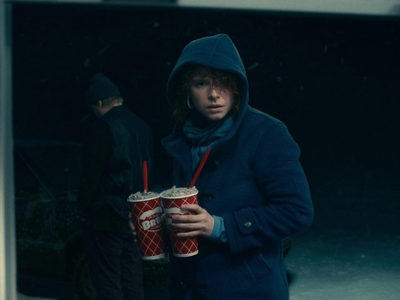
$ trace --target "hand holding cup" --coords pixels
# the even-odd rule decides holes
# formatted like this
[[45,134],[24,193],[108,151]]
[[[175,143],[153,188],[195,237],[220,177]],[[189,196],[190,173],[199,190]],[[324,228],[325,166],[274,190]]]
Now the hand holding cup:
[[[174,256],[181,257],[187,257],[195,255],[198,253],[198,242],[197,238],[198,222],[205,215],[199,216],[194,216],[188,217],[194,212],[199,211],[200,208],[197,204],[197,197],[198,191],[195,187],[189,188],[178,188],[174,187],[161,193],[160,196],[162,200],[166,217],[170,239]],[[186,227],[189,227],[189,233],[186,232]],[[186,205],[186,210],[181,208]],[[195,232],[192,231],[196,228]]]
[[170,227],[178,230],[176,234],[178,238],[185,238],[201,236],[206,237],[210,237],[212,233],[214,226],[214,218],[203,208],[196,204],[186,204],[181,206],[181,210],[184,212],[186,211],[191,214],[175,214],[171,216],[171,222]]

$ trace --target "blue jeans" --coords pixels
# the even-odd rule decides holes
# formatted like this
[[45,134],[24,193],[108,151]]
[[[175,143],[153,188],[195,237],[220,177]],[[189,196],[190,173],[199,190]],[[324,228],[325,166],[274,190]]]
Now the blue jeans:
[[107,233],[94,230],[90,228],[85,228],[83,232],[83,240],[90,273],[92,281],[97,293],[97,300],[144,300],[143,279],[143,273],[140,255],[140,249],[131,232],[115,233]]

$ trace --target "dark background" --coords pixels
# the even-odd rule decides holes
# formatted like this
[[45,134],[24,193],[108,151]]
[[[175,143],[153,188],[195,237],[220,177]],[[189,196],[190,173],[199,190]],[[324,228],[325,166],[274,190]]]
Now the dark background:
[[249,11],[185,9],[107,5],[14,4],[13,9],[13,51],[14,137],[83,141],[85,129],[94,120],[84,102],[84,93],[89,79],[97,71],[103,72],[117,84],[128,106],[147,121],[154,131],[156,142],[156,182],[169,180],[171,163],[158,142],[173,129],[172,111],[165,98],[167,79],[183,47],[193,39],[219,33],[227,33],[237,46],[246,67],[250,85],[250,105],[268,113],[284,121],[302,150],[302,161],[306,169],[328,162],[350,163],[371,168],[399,168],[400,96],[399,56],[400,50],[400,18],[341,15],[285,14]]
[[[315,208],[315,220],[309,231],[313,241],[327,235],[325,244],[330,247],[351,233],[368,234],[365,249],[377,244],[373,234],[398,242],[400,227],[398,219],[400,187],[400,134],[400,18],[345,15],[309,14],[224,10],[142,7],[123,5],[86,5],[13,3],[13,130],[15,139],[41,139],[82,142],[88,127],[95,119],[85,104],[84,95],[88,81],[95,72],[103,72],[119,86],[126,105],[148,122],[154,132],[156,151],[156,176],[154,185],[169,187],[173,163],[161,147],[160,140],[171,132],[173,125],[172,111],[165,98],[165,93],[168,77],[184,46],[194,39],[219,33],[227,33],[236,45],[245,65],[250,85],[250,105],[284,121],[302,150],[301,161],[308,176]],[[300,247],[295,244],[293,250],[297,258]],[[36,283],[31,289],[39,292]]]

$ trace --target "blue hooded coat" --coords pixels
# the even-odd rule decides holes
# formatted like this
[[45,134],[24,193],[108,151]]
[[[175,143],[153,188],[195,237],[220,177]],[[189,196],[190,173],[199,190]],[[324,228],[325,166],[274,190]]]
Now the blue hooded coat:
[[[185,47],[169,78],[167,89],[168,100],[172,103],[174,99],[177,80],[183,67],[189,64],[196,64],[216,69],[228,71],[239,77],[242,83],[242,99],[239,113],[231,130],[214,145],[202,172],[195,185],[199,191],[198,204],[212,215],[223,217],[227,241],[223,243],[204,238],[199,238],[199,254],[184,259],[170,256],[170,296],[172,300],[187,299],[243,300],[250,299],[288,300],[288,286],[282,248],[282,239],[307,229],[311,224],[313,217],[313,207],[307,181],[299,160],[300,150],[283,123],[267,114],[252,108],[248,104],[249,98],[246,72],[239,54],[231,39],[225,33],[195,40]],[[166,150],[174,159],[174,184],[178,187],[189,186],[195,170],[192,169],[191,142],[184,134],[181,127],[176,126],[172,134],[164,139],[162,143]]]

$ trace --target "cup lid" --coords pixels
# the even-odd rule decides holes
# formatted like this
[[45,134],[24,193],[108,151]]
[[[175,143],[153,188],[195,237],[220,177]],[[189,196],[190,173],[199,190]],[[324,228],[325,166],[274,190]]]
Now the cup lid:
[[149,192],[141,193],[143,192],[139,192],[132,194],[128,197],[127,201],[130,202],[141,202],[150,200],[155,199],[160,197],[160,194],[153,192]]
[[193,188],[181,187],[176,188],[175,186],[170,189],[163,191],[159,196],[165,199],[178,199],[191,196],[198,194],[198,190],[194,187]]

